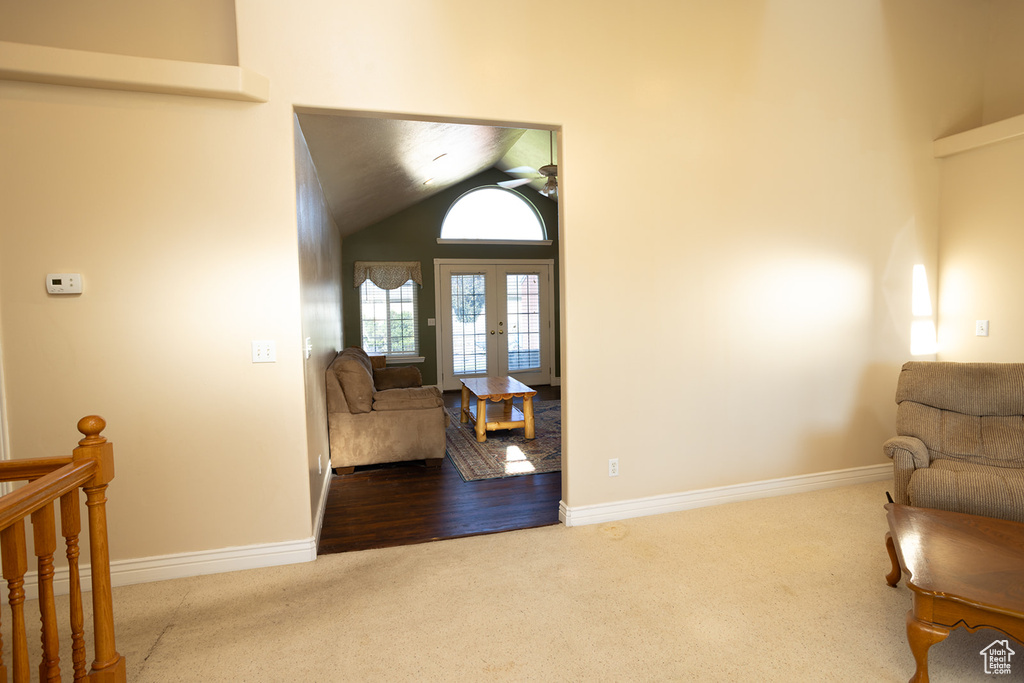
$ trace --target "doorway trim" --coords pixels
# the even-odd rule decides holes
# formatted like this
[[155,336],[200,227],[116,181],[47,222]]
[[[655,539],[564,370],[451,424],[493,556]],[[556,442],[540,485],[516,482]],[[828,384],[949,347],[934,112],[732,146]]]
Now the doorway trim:
[[[446,309],[442,300],[441,271],[443,266],[477,265],[482,266],[520,266],[542,264],[547,266],[550,279],[544,295],[544,304],[550,312],[554,313],[554,259],[485,259],[463,258],[434,258],[435,312],[439,317],[441,311]],[[439,319],[435,327],[437,380],[437,386],[443,389],[445,382],[445,348],[443,336],[444,326]],[[554,319],[549,320],[547,359],[551,381],[554,382],[554,368],[555,356],[559,353],[559,349],[554,347]]]

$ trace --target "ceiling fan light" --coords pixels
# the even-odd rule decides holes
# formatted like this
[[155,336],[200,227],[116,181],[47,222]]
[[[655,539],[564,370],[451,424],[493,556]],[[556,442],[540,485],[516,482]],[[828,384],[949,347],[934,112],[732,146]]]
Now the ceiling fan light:
[[557,199],[557,181],[555,177],[549,177],[540,193],[549,198],[553,199]]

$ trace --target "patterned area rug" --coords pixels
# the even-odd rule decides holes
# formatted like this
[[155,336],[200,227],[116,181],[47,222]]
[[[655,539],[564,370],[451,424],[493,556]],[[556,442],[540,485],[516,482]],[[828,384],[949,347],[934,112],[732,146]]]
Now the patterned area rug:
[[[535,439],[525,440],[523,428],[487,432],[485,443],[477,443],[472,423],[460,424],[458,407],[448,409],[451,421],[446,434],[448,456],[456,466],[465,482],[470,481],[561,471],[561,409],[559,400],[541,401],[534,400]],[[515,405],[520,405],[518,398]]]

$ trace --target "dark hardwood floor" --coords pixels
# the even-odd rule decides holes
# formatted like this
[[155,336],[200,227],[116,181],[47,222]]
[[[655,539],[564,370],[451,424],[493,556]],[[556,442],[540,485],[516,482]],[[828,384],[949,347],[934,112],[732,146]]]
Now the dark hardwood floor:
[[[561,472],[469,482],[465,482],[447,456],[440,468],[427,468],[422,461],[358,468],[350,475],[332,476],[317,554],[387,547],[549,525],[558,523],[558,508],[561,497]],[[560,388],[539,386],[536,401],[560,399]],[[445,405],[459,405],[460,394],[456,391],[444,393]]]

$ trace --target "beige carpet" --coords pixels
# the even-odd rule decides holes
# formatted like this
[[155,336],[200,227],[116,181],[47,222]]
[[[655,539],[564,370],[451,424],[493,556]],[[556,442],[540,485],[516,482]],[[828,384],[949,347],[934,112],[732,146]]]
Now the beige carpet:
[[[313,563],[115,588],[118,645],[132,682],[207,681],[826,681],[905,682],[915,669],[905,640],[904,617],[911,600],[909,589],[884,584],[889,562],[884,546],[884,483],[875,483],[583,527],[552,527],[388,549],[323,556]],[[931,650],[932,682],[986,681],[979,653],[997,634],[956,632]],[[999,680],[1024,680],[1024,647],[1015,647],[1014,673]]]

